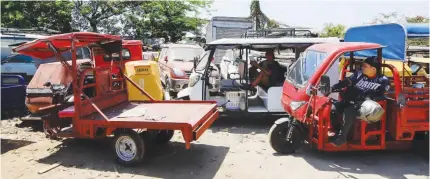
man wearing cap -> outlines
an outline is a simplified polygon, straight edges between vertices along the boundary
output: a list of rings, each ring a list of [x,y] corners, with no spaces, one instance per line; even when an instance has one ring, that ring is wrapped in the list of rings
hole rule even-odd
[[[266,60],[258,64],[254,61],[249,62],[252,66],[250,69],[250,73],[258,73],[257,77],[256,78],[251,84],[249,87],[254,87],[257,85],[267,89],[268,88],[275,85],[279,81],[278,79],[279,73],[281,69],[282,68],[278,62],[274,60],[274,53],[273,49],[268,49],[265,54]],[[260,73],[256,72],[257,69],[260,69],[262,71]]]
[[[376,101],[386,99],[384,94],[390,87],[390,83],[388,78],[381,74],[381,65],[376,57],[370,57],[365,59],[361,69],[355,72],[349,77],[332,86],[332,92],[346,88],[341,96],[343,101],[337,101],[332,105],[331,120],[331,124],[336,131],[339,131],[337,135],[331,136],[330,140],[333,145],[340,146],[346,142],[348,133],[358,115],[362,103],[366,100],[371,100]],[[336,121],[338,114],[343,114],[343,123],[341,129],[339,125]],[[330,135],[334,135],[333,133],[329,134]]]

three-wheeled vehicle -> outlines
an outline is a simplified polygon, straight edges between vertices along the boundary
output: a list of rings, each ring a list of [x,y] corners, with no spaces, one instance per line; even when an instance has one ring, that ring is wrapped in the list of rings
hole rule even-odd
[[[60,82],[40,81],[38,85],[47,93],[56,98],[60,98],[63,91],[70,89],[73,93],[72,105],[59,111],[43,117],[44,129],[47,135],[54,138],[63,137],[86,138],[90,139],[103,138],[113,135],[115,136],[113,143],[114,149],[118,162],[126,165],[135,164],[143,160],[146,152],[145,148],[153,142],[160,143],[166,143],[172,138],[174,130],[181,130],[187,149],[190,149],[191,142],[198,139],[203,133],[217,118],[219,114],[214,101],[161,101],[155,100],[144,90],[123,73],[125,66],[122,56],[122,41],[120,36],[83,32],[56,35],[26,43],[13,49],[15,52],[43,59],[54,56],[58,58],[61,68],[72,80],[72,86],[67,86]],[[113,52],[119,54],[119,61],[108,67],[98,67],[93,64],[95,56],[108,54],[112,56]],[[76,47],[88,46],[93,54],[89,62],[78,62],[76,58]],[[132,85],[149,99],[143,100],[130,101],[128,97],[127,88],[128,83]],[[71,64],[58,53],[71,50],[72,54]],[[135,70],[146,73],[152,73],[151,68],[139,68]],[[58,74],[50,71],[42,73],[49,76]],[[118,70],[118,76],[112,74],[114,68]],[[35,73],[41,73],[41,68]]]
[[[27,87],[25,98],[25,104],[31,113],[31,114],[20,119],[24,121],[29,120],[41,120],[41,117],[49,114],[55,111],[61,110],[72,105],[73,93],[71,87],[64,91],[57,91],[62,94],[57,98],[53,98],[49,89],[46,93],[43,83],[48,81],[51,83],[62,84],[66,86],[71,86],[72,82],[71,74],[66,69],[62,68],[63,64],[57,61],[56,58],[46,57],[40,60],[48,60],[48,63],[45,62],[39,65],[40,71],[34,75]],[[99,67],[111,67],[115,62],[115,64],[119,62],[119,54],[115,53],[101,55],[96,53],[90,52],[88,48],[84,47],[79,49],[84,49],[90,54],[80,55],[87,58],[82,58],[78,56],[77,65],[91,65],[91,58],[94,58],[94,66]],[[142,42],[138,40],[123,40],[121,54],[122,52],[123,62],[136,61],[142,61]],[[133,94],[128,96],[131,98],[138,99],[142,98],[142,95],[136,95],[133,92],[138,90],[132,89],[128,92]],[[88,83],[94,80],[91,76],[87,76],[83,83]],[[113,75],[119,75],[118,69],[112,68]],[[151,91],[150,94],[157,99],[161,99],[160,98]],[[132,77],[135,82],[139,84],[139,81]],[[50,73],[58,75],[45,75]],[[156,89],[156,85],[151,88]],[[69,61],[72,59],[66,59]],[[132,65],[137,66],[138,64]]]
[[[253,60],[259,63],[265,59],[264,51],[271,49],[275,51],[275,55],[274,60],[279,62],[281,66],[285,69],[308,47],[315,44],[330,42],[339,42],[339,38],[259,38],[257,39],[220,39],[207,44],[206,53],[203,54],[199,60],[195,59],[193,71],[190,77],[188,88],[181,91],[177,95],[179,99],[202,100],[212,100],[216,101],[220,111],[224,114],[233,115],[245,115],[249,114],[256,115],[281,115],[285,114],[284,110],[281,103],[282,87],[284,72],[277,74],[272,74],[279,76],[279,86],[272,86],[266,89],[256,85],[256,89],[242,88],[252,83],[256,75],[250,73],[250,61]],[[210,75],[217,69],[223,69],[223,64],[226,59],[237,68],[237,70],[221,70],[223,73],[228,72],[229,74],[221,74],[220,90],[215,92],[209,90]],[[218,61],[221,61],[221,67],[216,66]],[[290,52],[294,52],[295,56],[288,56]],[[236,54],[229,58],[226,54]]]
[[[331,94],[330,86],[346,77],[356,70],[360,70],[364,57],[375,56],[381,61],[386,58],[400,60],[404,60],[404,53],[399,57],[395,56],[397,49],[389,46],[385,48],[379,44],[360,42],[342,42],[338,43],[317,44],[310,47],[306,50],[299,60],[291,66],[286,74],[286,80],[283,87],[282,104],[289,116],[276,121],[270,131],[270,144],[275,151],[286,154],[291,153],[298,149],[305,140],[313,147],[325,151],[377,150],[410,148],[413,140],[429,134],[429,101],[428,88],[414,88],[410,84],[402,83],[398,70],[391,64],[382,64],[387,69],[394,75],[390,78],[392,84],[385,100],[377,101],[383,108],[385,112],[378,121],[370,122],[363,120],[357,120],[350,132],[347,143],[337,147],[330,143],[328,133],[332,127],[330,120],[331,107],[333,100],[342,100],[342,91],[337,95]],[[326,75],[331,71],[337,71],[338,67],[336,62],[343,58],[347,59],[340,74],[340,78],[333,78]],[[314,58],[318,56],[324,58]]]

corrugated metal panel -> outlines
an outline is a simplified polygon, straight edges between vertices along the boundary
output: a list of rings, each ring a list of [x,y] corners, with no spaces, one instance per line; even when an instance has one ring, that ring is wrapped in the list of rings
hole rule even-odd
[[[217,28],[216,31],[216,39],[231,38],[240,38],[242,34],[243,34],[249,29],[232,28]]]

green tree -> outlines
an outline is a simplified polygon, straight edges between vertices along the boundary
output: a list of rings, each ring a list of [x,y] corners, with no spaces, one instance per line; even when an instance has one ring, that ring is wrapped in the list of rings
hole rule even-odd
[[[406,21],[409,23],[429,23],[430,21],[428,20],[430,19],[422,16],[416,16],[414,17],[406,17]]]
[[[340,24],[336,25],[329,23],[330,24],[325,24],[323,31],[320,36],[323,37],[336,37],[343,38],[345,34],[346,30],[346,28],[345,26]]]
[[[64,33],[72,31],[71,20],[72,20],[71,11],[73,7],[73,3],[69,1],[1,1],[1,26],[9,28],[46,28],[60,31]]]
[[[102,32],[116,34],[120,33],[120,28],[114,26],[119,25],[121,15],[128,10],[127,8],[131,6],[142,2],[122,1],[89,1],[75,0],[74,2],[73,17],[73,25],[77,27],[79,30],[83,31]]]
[[[139,38],[158,38],[162,37],[169,42],[176,42],[182,39],[186,32],[196,32],[207,20],[198,17],[198,13],[200,9],[209,8],[213,1],[193,1],[147,1],[141,5],[141,8],[144,12],[140,18],[128,17],[129,22],[128,27],[134,29],[135,36]],[[187,16],[192,13],[193,17]]]

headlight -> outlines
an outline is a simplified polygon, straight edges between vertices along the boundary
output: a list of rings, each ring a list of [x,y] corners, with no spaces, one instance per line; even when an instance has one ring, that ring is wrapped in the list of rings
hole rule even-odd
[[[185,72],[183,70],[175,68],[173,68],[172,71],[174,75],[174,76],[179,77],[186,77],[187,76]]]
[[[290,106],[293,111],[294,111],[301,107],[302,106],[307,102],[303,101],[298,102],[294,101],[291,101]]]
[[[187,86],[192,87],[198,82],[200,78],[200,75],[193,75],[195,76],[191,76],[189,80],[189,85]]]

